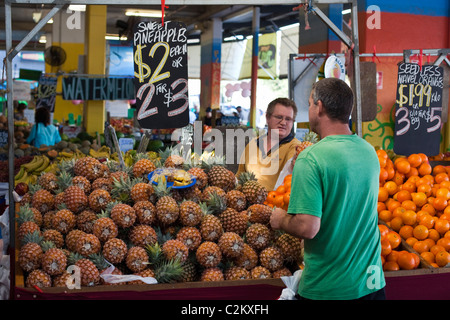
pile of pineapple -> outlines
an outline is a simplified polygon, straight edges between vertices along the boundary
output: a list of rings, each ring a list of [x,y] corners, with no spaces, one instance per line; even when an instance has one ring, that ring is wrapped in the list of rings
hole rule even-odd
[[[18,262],[24,273],[26,287],[65,287],[72,276],[67,270],[72,264],[79,267],[82,286],[108,285],[101,276],[102,272],[113,269],[112,274],[153,277],[160,283],[254,279],[288,276],[297,268],[302,258],[302,244],[300,240],[289,235],[271,230],[269,222],[272,209],[263,203],[267,196],[267,190],[258,183],[251,172],[237,177],[215,157],[200,161],[185,162],[183,157],[166,151],[159,158],[149,157],[147,153],[137,154],[132,164],[123,167],[118,162],[109,160],[103,163],[89,156],[60,162],[57,173],[43,173],[21,200],[17,214],[19,250]],[[156,185],[148,182],[148,174],[161,166],[181,168],[196,178],[196,185],[182,189],[171,189],[162,181]],[[130,284],[145,283],[139,279],[114,284]]]

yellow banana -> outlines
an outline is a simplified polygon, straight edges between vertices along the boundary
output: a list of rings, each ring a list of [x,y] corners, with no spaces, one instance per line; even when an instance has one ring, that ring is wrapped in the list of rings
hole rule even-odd
[[[38,174],[40,173],[49,166],[50,162],[50,159],[46,156],[45,155],[41,157],[43,158],[41,165],[34,170],[33,169],[33,173]]]
[[[28,179],[29,177],[27,171],[24,170],[22,177],[19,179],[15,180],[15,186],[19,183],[23,182],[28,184]]]
[[[74,153],[72,152],[68,152],[62,151],[58,154],[61,156],[67,158],[72,158],[74,157]]]
[[[38,160],[39,156],[34,156],[32,160],[29,162],[25,164],[20,165],[23,166],[26,171],[30,171],[30,168],[34,166]]]
[[[38,168],[44,163],[44,159],[43,156],[37,156],[36,155],[37,159],[32,165],[27,168],[25,168],[28,172],[32,172],[34,171]]]
[[[19,172],[15,175],[14,180],[20,180],[24,174],[25,172],[25,168],[22,166],[21,165]]]

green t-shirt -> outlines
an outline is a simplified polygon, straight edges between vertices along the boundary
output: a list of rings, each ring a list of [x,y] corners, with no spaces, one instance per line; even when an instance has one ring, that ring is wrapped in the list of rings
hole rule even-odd
[[[321,218],[320,230],[314,238],[304,240],[304,254],[305,268],[302,274],[298,291],[301,296],[310,299],[356,299],[385,287],[384,274],[382,268],[380,238],[378,223],[377,208],[380,166],[375,150],[370,144],[356,135],[332,135],[325,138],[301,152],[295,164],[293,174],[288,214],[309,214]]]

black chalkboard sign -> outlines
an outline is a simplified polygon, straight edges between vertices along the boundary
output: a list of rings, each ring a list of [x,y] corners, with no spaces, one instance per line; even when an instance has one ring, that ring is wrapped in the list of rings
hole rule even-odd
[[[407,156],[414,153],[423,153],[429,156],[439,154],[440,150],[440,136],[443,123],[441,118],[442,110],[443,68],[438,66],[430,65],[425,65],[421,67],[417,64],[409,63],[401,63],[398,67],[398,75],[395,114],[394,153]]]
[[[187,57],[187,37],[185,24],[179,22],[167,21],[162,24],[155,21],[150,22],[140,22],[134,25],[133,33],[134,61],[134,80],[136,96],[136,117],[141,127],[151,129],[180,128],[189,124],[188,80]]]
[[[39,80],[36,97],[37,98],[36,105],[36,110],[40,107],[44,107],[48,108],[50,112],[54,112],[55,103],[56,95],[57,81],[57,77],[53,77],[41,76]]]

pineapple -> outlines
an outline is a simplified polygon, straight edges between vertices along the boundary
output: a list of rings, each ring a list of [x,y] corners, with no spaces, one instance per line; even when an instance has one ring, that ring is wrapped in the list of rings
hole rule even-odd
[[[266,267],[269,271],[273,272],[282,268],[283,266],[283,257],[281,252],[277,247],[273,246],[269,246],[261,251],[259,255],[260,261],[262,266]]]
[[[44,213],[53,209],[54,208],[55,200],[53,195],[50,191],[43,189],[39,189],[33,194],[31,203],[33,207],[39,211],[39,212]]]
[[[102,243],[103,243],[112,238],[113,238],[117,237],[118,233],[118,228],[114,221],[106,215],[101,214],[98,219],[94,222],[93,229],[93,234],[97,236]]]
[[[227,208],[219,214],[219,218],[225,232],[234,232],[239,235],[243,235],[247,229],[248,221],[247,215],[243,212],[239,212],[231,208]]]
[[[225,232],[220,238],[218,242],[218,244],[223,255],[224,256],[228,258],[236,258],[242,254],[244,247],[244,240],[237,233],[233,232]]]
[[[104,177],[107,171],[106,166],[102,164],[99,160],[89,156],[85,156],[87,157],[80,158],[76,160],[73,169],[75,176],[82,176],[86,178],[91,182],[100,177]]]
[[[218,266],[222,259],[222,254],[219,245],[213,242],[209,241],[205,241],[196,249],[196,259],[200,265],[206,268],[212,268]]]
[[[150,159],[142,158],[134,163],[132,170],[133,176],[137,178],[146,178],[147,180],[149,173],[154,171],[156,168],[155,164]]]
[[[241,211],[245,210],[247,206],[247,202],[245,196],[241,191],[234,189],[227,192],[226,197],[227,201],[226,202],[228,207],[240,212]]]
[[[162,224],[167,226],[173,223],[178,219],[179,215],[179,207],[177,203],[169,194],[171,189],[169,186],[167,189],[165,181],[159,180],[158,184],[155,188],[155,191],[158,197],[156,204],[156,210],[158,221]]]
[[[216,186],[226,191],[233,190],[236,186],[236,178],[233,172],[224,167],[225,162],[224,159],[219,159],[216,157],[206,160],[202,161],[201,167],[204,169],[207,174],[208,178],[208,184],[211,186]]]
[[[87,233],[91,233],[93,232],[93,228],[94,222],[97,218],[95,212],[89,209],[86,209],[81,212],[76,216],[77,222],[77,227],[81,230]]]
[[[282,268],[273,272],[272,275],[273,278],[280,278],[286,276],[292,276],[292,272],[286,267],[282,267]]]
[[[17,221],[19,226],[18,229],[18,239],[21,240],[29,233],[37,232],[40,234],[41,231],[39,226],[35,221],[35,216],[33,212],[29,206],[25,205],[20,207],[18,214]]]
[[[207,268],[203,270],[200,281],[224,281],[224,275],[221,269],[217,267],[210,267],[212,268]]]
[[[253,204],[247,208],[247,213],[249,222],[252,223],[269,224],[270,220],[270,217],[272,213],[272,208],[264,204]]]
[[[180,221],[183,226],[190,226],[192,227],[197,225],[201,222],[203,215],[201,206],[197,203],[189,200],[186,200],[181,203],[179,207],[179,217]]]
[[[133,208],[130,206],[126,204],[120,203],[116,203],[112,202],[114,203],[109,203],[113,205],[112,206],[110,213],[110,217],[118,227],[125,228],[131,227],[135,222],[136,220],[136,214]]]
[[[153,188],[150,184],[142,182],[138,182],[134,184],[133,185],[130,192],[132,201],[134,202],[143,201],[149,201],[149,200],[154,193],[154,189]]]
[[[85,233],[79,237],[77,242],[75,246],[76,252],[87,258],[89,255],[99,253],[101,249],[101,245],[100,241],[96,235],[89,233]]]
[[[40,186],[44,189],[50,192],[55,192],[58,187],[57,181],[57,177],[54,173],[50,172],[43,172],[39,177],[37,181]]]
[[[265,279],[272,278],[272,275],[270,271],[266,268],[262,266],[257,266],[250,270],[251,278],[254,279]]]
[[[267,226],[259,223],[256,223],[249,226],[247,230],[245,235],[246,241],[251,247],[258,251],[264,249],[270,245],[272,240],[272,236],[271,232]]]
[[[220,238],[223,233],[223,228],[221,222],[219,218],[211,214],[206,214],[203,218],[199,228],[202,238],[203,239],[207,241],[216,241]]]
[[[54,229],[62,233],[62,234],[66,234],[73,229],[76,225],[76,218],[75,214],[71,211],[67,209],[61,209],[56,212],[53,218],[53,229]]]
[[[125,259],[126,265],[132,272],[139,272],[144,270],[149,262],[149,258],[145,249],[141,247],[135,246],[131,247],[128,251]]]
[[[208,183],[208,176],[202,168],[198,167],[192,167],[187,170],[187,171],[190,175],[196,178],[196,185],[199,189],[203,189]]]
[[[88,198],[83,190],[77,186],[72,185],[67,188],[64,192],[64,203],[69,210],[76,214],[77,214],[83,210],[88,207]]]
[[[226,197],[226,192],[222,189],[216,186],[208,186],[204,188],[202,192],[203,196],[203,201],[206,202],[210,201],[214,194],[215,194],[220,197],[223,201],[223,202],[225,205],[227,200]]]
[[[46,241],[50,241],[54,243],[57,248],[61,248],[64,246],[65,242],[62,233],[54,229],[46,229],[42,234],[43,240]]]
[[[99,271],[93,262],[77,253],[71,253],[68,260],[71,265],[75,264],[76,266],[80,268],[81,281],[81,286],[94,286],[100,283],[100,275]]]
[[[200,232],[197,228],[193,227],[182,227],[178,232],[176,236],[176,240],[178,240],[185,244],[188,249],[192,251],[196,250],[201,243],[202,240]]]
[[[43,216],[43,220],[42,227],[44,229],[52,229],[53,227],[53,218],[56,212],[57,211],[53,210],[47,212],[42,215]]]
[[[112,198],[109,192],[103,189],[96,189],[92,191],[88,197],[89,208],[98,213],[99,212],[106,209],[106,207],[112,200]]]
[[[138,201],[133,205],[133,209],[134,209],[137,217],[137,221],[141,224],[152,225],[156,220],[156,208],[152,202],[148,201]]]
[[[183,272],[180,281],[183,282],[192,282],[197,280],[198,274],[197,268],[195,262],[191,261],[189,258],[182,264]]]
[[[82,231],[77,229],[73,229],[67,234],[65,238],[65,242],[66,246],[69,251],[74,252],[76,251],[76,245],[78,241],[78,239],[85,233]]]
[[[142,224],[143,225],[137,225],[133,227],[129,235],[129,237],[133,245],[136,246],[144,247],[148,245],[153,245],[157,240],[157,236],[156,232],[151,226]]]
[[[115,182],[119,182],[121,179],[126,180],[130,178],[129,174],[125,171],[119,170],[121,171],[115,171],[110,173],[109,180],[110,180],[110,184],[114,184]]]
[[[55,245],[50,241],[44,241],[41,246],[42,246],[44,253],[41,259],[42,269],[46,273],[51,276],[59,275],[66,271],[67,263],[67,258],[63,250],[55,247]]]
[[[150,277],[155,278],[155,274],[153,270],[148,268],[136,273],[134,273],[134,275],[139,276],[143,278],[147,278]],[[133,280],[128,282],[128,284],[147,284],[143,281],[141,280],[136,279],[138,280]]]
[[[251,279],[251,275],[249,271],[246,268],[234,266],[229,268],[225,271],[225,280],[242,280]]]
[[[66,287],[68,286],[68,282],[71,283],[73,283],[72,275],[71,274],[67,272],[63,272],[63,273],[54,277],[53,278],[53,282],[52,286],[55,287]]]
[[[91,190],[91,183],[86,177],[82,176],[76,176],[72,178],[72,185],[76,186],[83,190],[87,196],[89,194]]]
[[[127,247],[126,243],[122,240],[118,238],[111,238],[105,242],[103,246],[102,253],[106,260],[110,262],[110,263],[117,264],[122,262],[125,258],[127,254]]]
[[[134,180],[130,179],[129,175],[125,177],[121,176],[120,175],[119,179],[114,179],[114,180],[111,191],[111,195],[114,200],[124,203],[131,203],[132,199],[131,198],[131,190],[134,183]]]
[[[111,184],[111,179],[109,178],[105,178],[101,177],[94,180],[91,185],[91,190],[101,189],[111,192],[112,187]]]
[[[185,161],[183,157],[182,156],[180,151],[175,149],[172,147],[167,147],[166,149],[160,152],[161,160],[161,164],[162,162],[164,167],[173,168],[179,168],[181,169],[184,165]]]
[[[167,260],[179,260],[181,263],[186,261],[189,253],[189,249],[188,248],[182,241],[174,239],[172,239],[165,242],[162,247],[162,251],[164,255]]]
[[[284,258],[288,262],[301,262],[303,245],[302,240],[291,235],[286,233],[284,233],[276,239],[275,244],[280,250]]]
[[[319,141],[319,136],[314,132],[311,131],[306,134],[305,135],[302,142],[301,142],[299,146],[296,147],[296,151],[295,155],[293,159],[296,160],[298,156],[303,150]]]
[[[188,188],[179,190],[183,198],[183,199],[192,201],[198,203],[199,203],[202,201],[203,197],[202,191],[197,187],[195,186],[193,186]]]
[[[26,272],[30,272],[37,269],[41,267],[41,259],[43,255],[43,251],[40,245],[42,238],[38,232],[34,232],[26,235],[23,240],[23,244],[20,249],[18,259],[20,267]]]
[[[240,191],[245,195],[248,205],[257,204],[255,203],[262,204],[266,200],[268,193],[267,189],[261,185],[260,185],[255,176],[252,172],[244,172],[239,175]]]
[[[40,211],[32,207],[29,209],[32,211],[33,215],[33,221],[40,227],[42,227],[43,223],[43,216]]]
[[[258,255],[256,251],[250,246],[246,243],[244,243],[243,248],[242,254],[235,258],[234,261],[236,265],[237,266],[242,267],[248,270],[250,270],[257,266],[258,260]]]
[[[34,288],[35,287],[44,288],[53,286],[52,285],[52,280],[50,275],[49,275],[44,271],[40,269],[35,269],[29,273],[26,279],[26,287]]]

